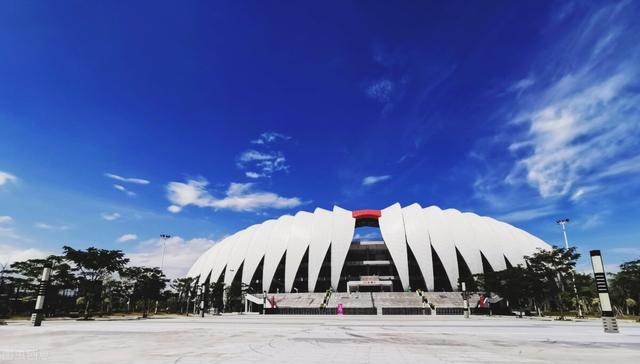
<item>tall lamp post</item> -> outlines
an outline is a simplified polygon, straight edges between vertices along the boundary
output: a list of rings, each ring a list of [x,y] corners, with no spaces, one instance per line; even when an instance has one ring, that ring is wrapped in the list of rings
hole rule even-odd
[[[165,234],[161,234],[160,237],[163,243],[163,249],[160,268],[161,272],[163,270],[164,260],[166,249],[166,242],[170,237],[171,239],[171,235]],[[154,314],[157,314],[158,310],[158,305],[159,303],[157,299],[155,302],[155,307]]]
[[[561,225],[563,233],[564,241],[565,245],[565,249],[568,250],[569,248],[568,238],[567,237],[566,226],[570,221],[567,217],[562,219],[556,220],[557,224]],[[578,311],[577,314],[579,318],[583,317],[583,315],[580,303],[580,299],[578,293],[577,287],[575,283],[575,277],[572,271],[571,273],[570,272],[573,285],[576,302]]]

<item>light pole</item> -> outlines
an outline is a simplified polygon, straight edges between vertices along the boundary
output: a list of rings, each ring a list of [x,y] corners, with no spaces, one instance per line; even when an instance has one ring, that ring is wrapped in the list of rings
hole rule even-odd
[[[568,240],[566,230],[566,225],[571,221],[567,218],[562,218],[564,219],[555,220],[557,224],[561,225],[563,233],[565,246],[565,249],[568,250],[569,248]],[[577,314],[579,318],[583,317],[582,311],[580,303],[580,299],[578,295],[578,291],[576,286],[575,279],[573,272],[570,272],[573,285],[575,297],[576,297],[576,302],[578,311]]]
[[[161,234],[160,237],[163,243],[163,249],[161,261],[160,270],[162,273],[164,262],[164,260],[166,248],[166,240],[167,240],[172,237],[171,236],[166,234]],[[155,303],[155,307],[154,314],[157,314],[158,310],[158,300],[156,299]]]

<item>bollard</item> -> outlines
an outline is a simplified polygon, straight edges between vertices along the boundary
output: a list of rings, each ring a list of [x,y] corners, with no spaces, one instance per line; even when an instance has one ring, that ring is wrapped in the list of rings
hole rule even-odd
[[[31,318],[31,322],[33,326],[40,326],[43,318],[43,310],[47,287],[49,282],[51,271],[51,267],[50,263],[46,263],[43,271],[38,290],[38,294],[34,312],[32,314]]]
[[[463,282],[461,284],[463,298],[464,308],[464,316],[465,318],[469,318],[470,316],[469,308],[468,295],[466,291],[466,284],[467,283]]]
[[[592,250],[590,252],[595,281],[596,281],[596,287],[598,292],[602,316],[602,320],[605,333],[618,333],[619,331],[616,319],[613,312],[610,300],[605,270],[600,250]]]

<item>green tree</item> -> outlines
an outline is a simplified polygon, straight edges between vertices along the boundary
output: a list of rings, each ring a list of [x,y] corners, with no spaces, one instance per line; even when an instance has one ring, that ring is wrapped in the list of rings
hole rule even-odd
[[[177,293],[176,311],[182,313],[187,309],[186,306],[187,300],[191,298],[190,292],[194,283],[194,279],[189,277],[184,278],[178,278],[173,280],[170,285],[173,290]]]
[[[555,303],[560,312],[560,319],[564,319],[564,313],[567,303],[573,295],[573,283],[571,278],[574,273],[574,269],[576,262],[580,255],[576,251],[574,246],[568,249],[555,247],[550,250],[540,249],[531,256],[524,257],[531,274],[531,279],[535,286],[535,293],[536,299],[547,303],[554,298]]]
[[[120,276],[132,282],[132,290],[130,296],[133,300],[140,300],[143,304],[143,317],[147,317],[149,312],[150,302],[161,298],[162,291],[166,286],[167,280],[164,274],[159,268],[137,267],[129,267],[122,269]]]
[[[531,271],[519,265],[518,266],[509,268],[505,270],[494,272],[489,272],[480,275],[476,275],[478,287],[483,291],[495,293],[508,301],[511,307],[515,308],[522,314],[523,308],[527,306],[529,300],[533,294],[531,282]]]
[[[609,281],[611,294],[613,303],[618,309],[619,311],[623,310],[628,313],[638,313],[637,309],[637,305],[633,306],[629,306],[627,299],[629,298],[636,302],[640,302],[640,260],[634,260],[620,264],[620,271],[613,276]]]
[[[121,250],[107,250],[90,247],[85,250],[77,250],[67,246],[63,246],[64,259],[73,264],[73,271],[78,275],[79,281],[79,286],[84,295],[85,301],[84,317],[88,318],[92,302],[101,302],[102,290],[103,281],[114,273],[122,270],[129,261]]]

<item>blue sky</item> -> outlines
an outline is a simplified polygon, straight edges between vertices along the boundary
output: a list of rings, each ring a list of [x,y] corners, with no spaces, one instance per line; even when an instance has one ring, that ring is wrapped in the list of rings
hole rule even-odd
[[[59,251],[62,244],[124,249],[140,264],[158,265],[162,248],[157,238],[162,233],[174,235],[167,246],[169,274],[178,275],[214,240],[271,217],[337,204],[348,209],[383,208],[393,203],[435,205],[497,217],[527,230],[553,244],[561,243],[562,236],[554,219],[570,217],[569,236],[584,255],[593,248],[603,249],[607,263],[614,264],[640,257],[640,109],[640,7],[637,2],[384,2],[143,2],[14,2],[0,4],[0,257],[6,261]]]

